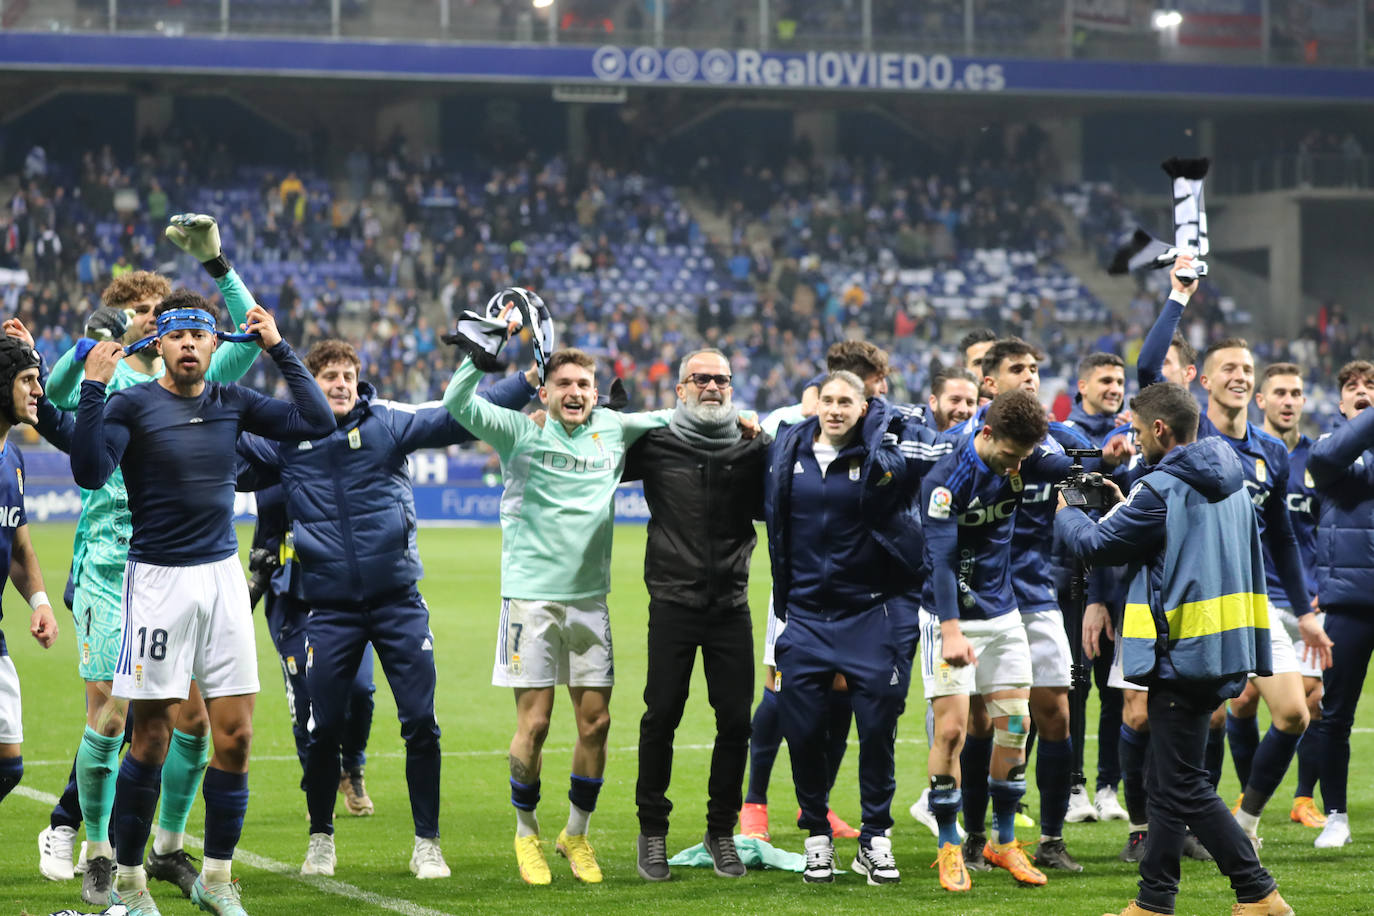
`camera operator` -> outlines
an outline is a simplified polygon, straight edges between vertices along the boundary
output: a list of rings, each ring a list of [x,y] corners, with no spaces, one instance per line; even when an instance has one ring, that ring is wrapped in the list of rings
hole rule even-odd
[[[1186,828],[1191,827],[1235,888],[1240,916],[1284,916],[1292,913],[1245,834],[1211,786],[1204,763],[1209,717],[1220,701],[1240,694],[1249,672],[1268,674],[1271,663],[1263,561],[1254,513],[1235,452],[1215,437],[1196,440],[1200,406],[1186,390],[1169,382],[1150,386],[1132,401],[1133,423],[1146,462],[1154,467],[1097,524],[1059,497],[1055,534],[1074,556],[1086,562],[1130,565],[1129,588],[1121,644],[1125,679],[1149,687],[1148,711],[1153,733],[1147,779],[1151,839],[1140,864],[1140,892],[1121,916],[1174,912]],[[1119,488],[1104,480],[1113,497],[1121,499]]]

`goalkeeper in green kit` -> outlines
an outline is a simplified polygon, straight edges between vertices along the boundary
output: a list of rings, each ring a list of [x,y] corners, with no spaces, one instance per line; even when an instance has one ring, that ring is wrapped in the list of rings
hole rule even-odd
[[[82,899],[96,906],[108,906],[114,870],[109,828],[128,701],[112,697],[112,684],[123,624],[123,586],[131,529],[131,517],[122,473],[117,469],[102,489],[81,491],[82,505],[72,555],[73,602],[81,675],[86,684],[86,723],[73,770],[87,837]],[[124,342],[126,358],[119,363],[106,389],[109,393],[160,377],[165,371],[156,341],[154,308],[171,292],[171,283],[153,272],[136,271],[114,280],[102,294],[102,306],[87,323],[87,336],[56,362],[45,386],[46,398],[61,411],[76,412],[86,354],[99,339]],[[153,850],[146,860],[149,875],[178,885],[187,897],[199,871],[182,847],[182,835],[208,759],[209,725],[204,703],[193,681],[187,700],[181,704],[162,771],[161,804]],[[165,235],[200,262],[216,282],[236,330],[255,301],[222,254],[218,229],[212,217],[191,214],[173,217]],[[70,790],[54,812],[52,824],[39,834],[40,872],[53,881],[73,878],[74,812],[64,810]],[[233,383],[246,373],[261,350],[256,342],[224,343],[215,350],[205,379]],[[69,436],[50,409],[40,418],[39,431],[62,450],[68,450]],[[18,336],[13,322],[6,324],[7,332]]]

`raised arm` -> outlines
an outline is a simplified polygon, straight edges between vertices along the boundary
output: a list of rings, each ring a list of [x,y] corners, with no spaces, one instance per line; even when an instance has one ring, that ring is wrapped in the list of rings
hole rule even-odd
[[[1183,255],[1178,258],[1170,272],[1171,292],[1154,324],[1142,342],[1137,361],[1137,376],[1139,385],[1142,389],[1163,380],[1162,367],[1185,308],[1196,286],[1197,280],[1185,285],[1177,278],[1177,273],[1181,268],[1193,266],[1193,258]]]
[[[61,356],[51,370],[44,388],[46,397],[58,408],[67,411],[75,410],[79,400],[79,391],[83,377],[83,364],[75,359],[76,348],[74,346]]]
[[[1364,452],[1374,447],[1374,409],[1366,408],[1354,418],[1333,432],[1324,436],[1313,444],[1307,466],[1319,491],[1326,490],[1346,476],[1354,463]]]
[[[442,404],[454,420],[474,436],[490,445],[502,454],[506,454],[522,436],[529,435],[537,430],[532,420],[520,412],[495,405],[477,396],[476,390],[483,372],[466,356],[455,373],[445,393]]]
[[[478,438],[457,422],[440,400],[413,405],[389,401],[378,401],[373,403],[386,408],[386,420],[390,424],[402,451],[408,453],[421,448],[436,448],[471,441]],[[499,407],[515,411],[521,410],[538,391],[530,381],[531,377],[537,381],[535,369],[499,380],[477,396]]]
[[[76,483],[85,489],[94,490],[103,486],[120,463],[131,437],[131,431],[124,412],[127,397],[116,397],[107,406],[106,395],[106,382],[109,376],[102,372],[92,372],[93,376],[82,383],[81,392],[70,451],[73,477]],[[106,342],[98,345],[88,358],[95,356],[104,348],[123,349],[113,342]]]
[[[207,381],[236,382],[245,375],[261,351],[255,342],[244,342],[223,342],[215,350],[206,374]],[[249,311],[257,305],[251,294],[235,271],[231,267],[223,275],[215,277],[235,331],[246,321]]]
[[[268,439],[283,440],[303,440],[323,438],[335,430],[336,422],[327,400],[319,387],[289,345],[279,339],[265,351],[273,359],[287,385],[291,400],[285,401],[269,398],[245,388],[235,389],[249,399],[249,405],[242,418],[242,429]]]

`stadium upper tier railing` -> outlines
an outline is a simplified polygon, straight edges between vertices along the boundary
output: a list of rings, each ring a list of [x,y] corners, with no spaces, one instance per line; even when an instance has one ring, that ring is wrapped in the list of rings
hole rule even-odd
[[[31,30],[311,36],[416,40],[792,50],[920,51],[972,55],[1351,67],[1368,63],[1367,28],[1374,0],[1176,0],[1159,8],[1126,0],[56,0],[0,0],[0,28]]]

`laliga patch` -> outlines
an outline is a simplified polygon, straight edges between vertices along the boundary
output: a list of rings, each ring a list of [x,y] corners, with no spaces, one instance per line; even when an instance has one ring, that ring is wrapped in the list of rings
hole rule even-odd
[[[24,493],[24,477],[22,469],[16,467],[15,470],[19,493],[22,497]]]
[[[523,664],[520,655],[512,655],[509,667],[512,675],[519,676],[523,673]]]
[[[1310,471],[1311,470],[1305,470],[1304,481],[1305,486],[1309,488],[1315,488],[1315,483]]]
[[[359,428],[357,427],[349,431],[347,438],[348,443],[350,448],[355,450],[361,448],[361,437]]]
[[[287,657],[286,662],[286,666],[289,674],[294,676],[298,674],[298,668],[295,656],[293,655]]]
[[[82,642],[81,660],[83,664],[89,664],[91,660],[90,642]]]
[[[881,479],[877,482],[876,486],[880,487],[888,485],[893,481],[893,475],[891,471],[885,471]]]
[[[144,685],[144,673],[143,666],[140,664],[135,666],[134,673],[134,683],[136,688],[142,688]]]
[[[1258,483],[1263,484],[1267,482],[1267,471],[1264,459],[1256,459],[1255,466],[1255,478]]]
[[[932,492],[927,509],[927,514],[933,519],[947,519],[950,515],[952,503],[952,492],[946,487],[937,487]]]
[[[313,646],[307,646],[306,670],[309,671],[313,668],[313,660],[314,650]]]
[[[851,482],[855,482],[859,481],[861,472],[861,464],[856,460],[851,463],[848,474],[849,479]]]

